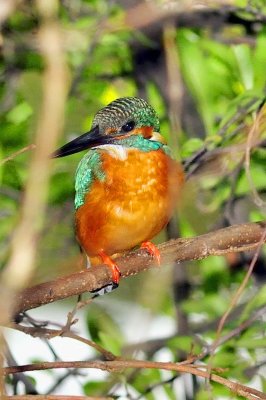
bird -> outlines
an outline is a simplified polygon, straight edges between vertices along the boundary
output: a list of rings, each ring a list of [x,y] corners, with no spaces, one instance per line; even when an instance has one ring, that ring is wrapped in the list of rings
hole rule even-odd
[[[175,160],[165,140],[160,132],[160,124],[158,116],[154,109],[146,100],[136,97],[123,97],[113,101],[95,114],[90,131],[85,133],[62,146],[53,153],[53,157],[64,157],[84,150],[88,150],[78,165],[75,178],[75,226],[76,238],[85,254],[90,266],[90,260],[100,260],[109,267],[111,271],[113,288],[118,286],[121,274],[114,258],[116,254],[120,254],[139,245],[147,250],[160,264],[160,253],[156,246],[150,240],[163,229],[170,220],[181,194],[184,181],[184,172],[180,162]]]

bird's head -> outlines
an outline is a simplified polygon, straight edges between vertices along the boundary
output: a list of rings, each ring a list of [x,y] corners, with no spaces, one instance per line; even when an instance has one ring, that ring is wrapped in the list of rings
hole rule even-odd
[[[135,97],[126,97],[124,98],[119,98],[97,112],[93,120],[92,127],[90,131],[82,135],[61,147],[52,155],[55,157],[61,157],[76,153],[86,149],[93,148],[103,145],[110,144],[116,144],[125,145],[129,147],[134,147],[136,135],[140,136],[146,140],[159,142],[165,144],[163,137],[159,133],[160,129],[159,120],[155,111],[145,100]]]

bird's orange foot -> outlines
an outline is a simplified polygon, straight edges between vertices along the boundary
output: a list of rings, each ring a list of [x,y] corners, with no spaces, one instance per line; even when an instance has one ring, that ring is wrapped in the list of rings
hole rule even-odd
[[[99,255],[101,258],[104,264],[106,264],[111,271],[112,275],[112,281],[114,285],[114,287],[116,287],[118,286],[121,274],[121,273],[117,265],[108,255],[103,252],[100,252]]]
[[[158,249],[152,242],[146,241],[141,244],[141,248],[145,248],[148,252],[151,255],[155,258],[159,266],[160,266],[161,258],[160,253]]]

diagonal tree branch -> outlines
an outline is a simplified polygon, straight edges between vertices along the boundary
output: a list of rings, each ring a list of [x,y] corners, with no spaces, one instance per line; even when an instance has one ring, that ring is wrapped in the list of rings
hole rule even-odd
[[[243,396],[248,399],[254,400],[259,399],[266,399],[266,396],[260,391],[246,386],[236,382],[231,381],[216,374],[212,373],[209,375],[205,365],[199,365],[165,362],[160,362],[141,360],[135,360],[119,359],[121,360],[105,361],[75,361],[65,362],[61,361],[51,362],[44,362],[33,364],[3,368],[3,373],[6,375],[22,372],[62,368],[78,368],[97,369],[110,372],[121,372],[128,368],[145,369],[157,369],[180,372],[181,373],[189,373],[207,379],[209,376],[211,380],[220,384],[230,389],[234,393]]]
[[[161,254],[161,263],[162,265],[185,261],[198,260],[205,258],[211,255],[222,255],[227,253],[248,251],[256,249],[259,245],[263,234],[266,228],[266,221],[235,225],[196,237],[190,238],[171,240],[158,246]],[[103,265],[95,267],[48,282],[40,284],[30,288],[24,289],[17,297],[17,304],[15,308],[15,314],[19,314],[28,310],[72,296],[90,291],[94,291],[111,283],[111,275],[109,269]],[[145,270],[156,267],[153,257],[147,253],[146,249],[138,249],[116,259],[117,264],[121,272],[122,277],[125,278],[139,273]]]

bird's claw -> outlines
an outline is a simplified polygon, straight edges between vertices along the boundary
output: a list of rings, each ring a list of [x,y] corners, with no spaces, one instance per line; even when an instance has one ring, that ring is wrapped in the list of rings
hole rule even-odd
[[[118,286],[121,275],[121,273],[117,265],[108,255],[103,252],[102,252],[98,254],[101,258],[104,264],[108,266],[108,267],[111,271],[112,275],[112,281],[113,285],[117,285],[116,287]]]
[[[161,257],[160,253],[158,249],[152,242],[146,241],[141,244],[141,248],[145,248],[148,252],[151,255],[155,258],[159,266],[160,266],[161,261]]]

